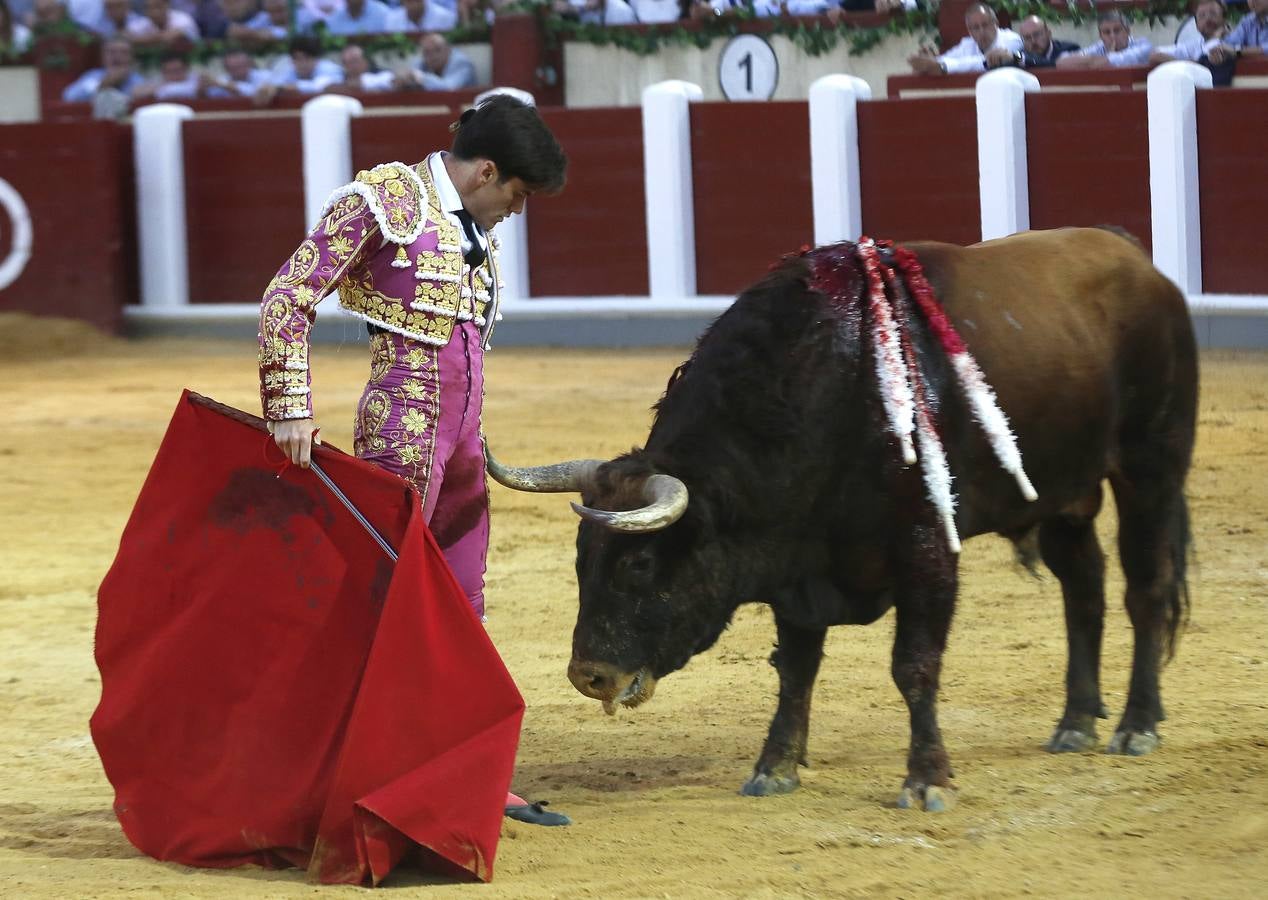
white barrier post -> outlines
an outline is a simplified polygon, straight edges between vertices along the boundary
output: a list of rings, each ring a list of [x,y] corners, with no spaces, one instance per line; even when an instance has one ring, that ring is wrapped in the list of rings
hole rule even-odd
[[[1029,209],[1027,142],[1025,111],[1025,93],[1040,91],[1039,81],[1034,75],[1015,68],[1005,67],[991,71],[978,79],[975,88],[977,120],[980,206],[982,240],[989,240],[1027,230],[1030,226]]]
[[[857,101],[872,99],[868,83],[855,76],[836,74],[820,78],[811,85],[809,92],[811,174],[815,244],[821,245],[846,240],[855,240],[862,234],[861,195],[858,142]]]
[[[1200,294],[1202,289],[1196,90],[1212,88],[1212,75],[1208,69],[1190,62],[1175,61],[1159,66],[1147,77],[1150,184],[1153,257],[1155,265],[1187,295]]]
[[[188,248],[182,130],[182,122],[195,114],[189,107],[176,104],[156,104],[139,109],[134,116],[134,162],[136,177],[140,271],[141,304],[146,307],[182,307],[189,305]]]
[[[703,92],[699,86],[688,82],[671,80],[649,86],[642,94],[642,110],[649,289],[652,299],[671,299],[697,296],[691,142],[688,103],[702,100]]]
[[[351,117],[362,115],[363,105],[354,98],[336,95],[322,95],[304,103],[301,114],[302,151],[306,230],[313,228],[319,220],[325,203],[334,190],[349,183],[353,178],[351,136]]]

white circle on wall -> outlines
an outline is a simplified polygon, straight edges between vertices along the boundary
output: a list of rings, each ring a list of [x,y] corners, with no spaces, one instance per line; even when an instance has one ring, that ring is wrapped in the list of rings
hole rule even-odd
[[[12,225],[12,238],[10,252],[0,265],[0,290],[7,288],[20,276],[30,258],[32,243],[32,225],[28,209],[21,195],[8,181],[0,177],[0,205],[7,213]]]
[[[723,49],[719,64],[719,80],[722,93],[729,101],[763,101],[771,99],[778,85],[779,67],[775,52],[766,39],[757,35],[746,34],[733,37]]]

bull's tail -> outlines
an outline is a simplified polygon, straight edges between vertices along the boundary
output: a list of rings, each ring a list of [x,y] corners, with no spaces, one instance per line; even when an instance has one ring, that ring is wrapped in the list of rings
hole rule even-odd
[[[1166,534],[1167,547],[1174,575],[1173,587],[1167,599],[1165,642],[1166,660],[1171,661],[1178,647],[1180,635],[1189,622],[1191,606],[1191,601],[1187,578],[1189,557],[1192,550],[1192,537],[1187,502],[1182,491]]]

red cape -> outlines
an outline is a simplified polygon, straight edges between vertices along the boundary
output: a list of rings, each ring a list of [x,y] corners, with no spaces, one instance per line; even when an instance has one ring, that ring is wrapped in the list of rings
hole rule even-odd
[[[125,529],[117,557],[100,588],[96,652],[103,697],[91,720],[91,733],[116,796],[115,812],[133,845],[155,858],[197,866],[302,866],[320,882],[377,883],[416,845],[425,869],[490,880],[525,704],[423,522],[418,497],[402,479],[327,446],[315,449],[315,460],[400,556],[396,564],[311,471],[285,466],[260,420],[185,391]]]

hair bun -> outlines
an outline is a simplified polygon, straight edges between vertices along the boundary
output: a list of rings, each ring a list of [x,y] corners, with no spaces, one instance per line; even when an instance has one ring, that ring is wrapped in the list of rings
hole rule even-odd
[[[475,115],[476,108],[472,107],[465,110],[460,116],[458,120],[452,123],[449,127],[450,133],[455,133]]]

